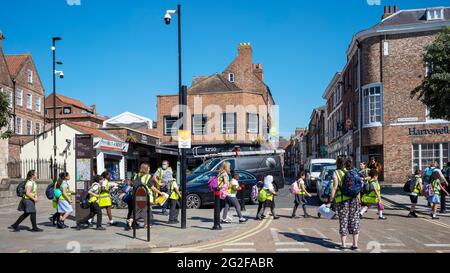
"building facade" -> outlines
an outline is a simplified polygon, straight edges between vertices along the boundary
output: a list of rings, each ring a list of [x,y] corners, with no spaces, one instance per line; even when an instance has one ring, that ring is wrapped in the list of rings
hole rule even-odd
[[[288,143],[285,147],[285,176],[290,177],[297,178],[300,173],[305,167],[307,159],[307,128],[297,128],[294,133],[291,137]]]
[[[269,88],[264,82],[264,76],[261,64],[253,64],[251,44],[243,43],[238,46],[238,55],[224,72],[203,77],[194,77],[192,84],[188,91],[188,109],[187,128],[191,130],[193,148],[187,155],[214,153],[230,150],[237,145],[243,150],[258,149],[267,143],[270,128],[275,128],[274,116],[272,110],[275,103]],[[175,146],[177,142],[178,126],[176,122],[178,118],[178,95],[162,95],[157,97],[157,131],[164,145]]]
[[[411,98],[411,91],[421,84],[429,70],[423,59],[425,47],[431,43],[444,26],[450,26],[450,8],[444,7],[410,10],[400,10],[396,7],[386,7],[380,23],[355,35],[347,51],[347,62],[339,77],[335,76],[323,96],[327,101],[327,106],[331,113],[328,125],[330,132],[335,132],[335,126],[343,130],[330,134],[329,149],[334,156],[340,154],[353,155],[357,162],[368,161],[370,157],[374,157],[385,167],[381,176],[387,183],[402,183],[405,177],[417,169],[424,169],[435,159],[441,166],[449,160],[449,150],[450,134],[448,121],[430,119],[427,107],[416,98]],[[341,102],[333,100],[337,96]]]
[[[307,139],[306,143],[307,151],[307,159],[320,158],[328,158],[328,140],[326,137],[328,134],[328,127],[326,126],[326,122],[328,118],[328,113],[326,105],[313,109],[311,116],[307,133]]]

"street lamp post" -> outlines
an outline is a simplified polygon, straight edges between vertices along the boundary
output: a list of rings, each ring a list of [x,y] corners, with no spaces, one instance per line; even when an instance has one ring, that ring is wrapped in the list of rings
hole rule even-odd
[[[53,37],[52,40],[52,48],[51,46],[52,54],[52,65],[53,87],[53,126],[54,144],[53,148],[54,152],[53,169],[53,178],[55,182],[57,178],[57,172],[56,157],[57,153],[56,134],[56,76],[58,73],[62,79],[64,75],[62,71],[57,71],[56,68],[56,64],[62,64],[61,62],[57,62],[56,59],[56,41],[59,41],[63,39],[60,37]]]
[[[164,19],[166,24],[169,25],[171,22],[171,15],[177,14],[178,18],[178,76],[179,98],[179,118],[182,121],[180,130],[184,130],[186,122],[187,122],[185,112],[187,105],[187,87],[182,85],[182,57],[181,34],[181,6],[179,3],[176,10],[167,10]],[[182,193],[181,204],[181,228],[184,229],[186,228],[186,177],[186,149],[179,149],[180,172],[181,180],[180,178],[181,184]]]

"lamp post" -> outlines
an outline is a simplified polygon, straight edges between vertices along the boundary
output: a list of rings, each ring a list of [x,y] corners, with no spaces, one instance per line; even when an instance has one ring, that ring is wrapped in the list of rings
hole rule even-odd
[[[56,65],[58,64],[62,64],[62,62],[57,62],[56,59],[56,41],[59,41],[63,39],[60,37],[53,37],[52,40],[52,48],[51,46],[52,54],[52,65],[53,87],[53,126],[54,144],[53,148],[54,152],[53,169],[53,178],[55,182],[57,178],[57,172],[56,157],[57,153],[56,134],[56,75],[59,74],[60,78],[64,78],[64,75],[62,71],[57,71],[56,69]]]
[[[167,10],[164,19],[165,23],[168,25],[171,23],[172,15],[176,14],[178,17],[178,76],[179,98],[179,118],[182,121],[180,130],[185,130],[186,118],[185,112],[187,105],[187,87],[182,85],[182,58],[181,35],[181,6],[179,3],[176,10]],[[186,228],[186,193],[187,195],[186,186],[186,149],[179,149],[180,172],[181,180],[180,178],[181,184],[182,193],[181,204],[181,228],[184,229]]]

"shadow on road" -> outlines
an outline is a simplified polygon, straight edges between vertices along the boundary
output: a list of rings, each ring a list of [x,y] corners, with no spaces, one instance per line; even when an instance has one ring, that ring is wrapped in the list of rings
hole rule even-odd
[[[301,235],[296,233],[285,232],[281,232],[280,235],[283,235],[288,238],[300,242],[306,242],[319,245],[326,248],[334,248],[339,247],[339,244],[337,244],[331,241],[331,239],[325,238],[319,238],[305,235]]]

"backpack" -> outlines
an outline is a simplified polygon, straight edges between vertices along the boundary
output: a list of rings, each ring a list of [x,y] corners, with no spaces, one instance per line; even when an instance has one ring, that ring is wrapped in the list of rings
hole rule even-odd
[[[414,190],[414,188],[416,184],[416,179],[413,179],[409,178],[405,184],[404,183],[403,190],[407,193],[412,193]]]
[[[434,196],[434,190],[432,185],[430,184],[426,184],[423,189],[423,195],[425,198],[429,198],[433,196]]]
[[[262,189],[259,190],[258,197],[258,201],[260,202],[264,202],[268,199],[267,198],[266,190],[262,188]]]
[[[219,191],[220,193],[220,199],[224,200],[228,195],[229,182],[227,183],[226,183],[221,187]]]
[[[208,187],[209,191],[213,192],[217,191],[218,185],[218,180],[217,176],[212,176],[208,181]]]
[[[57,188],[55,188],[53,192],[53,197],[57,199],[58,199],[62,196],[62,192],[61,189]]]
[[[435,169],[434,167],[429,167],[425,170],[423,180],[424,184],[428,184],[433,173]]]
[[[26,191],[25,189],[26,181],[23,181],[19,183],[16,189],[16,195],[19,197],[23,197],[25,195]]]
[[[258,188],[256,184],[252,186],[251,194],[250,195],[252,200],[256,200],[254,199],[258,198]]]
[[[296,188],[295,185],[297,182],[298,181],[294,181],[289,187],[289,189],[292,194],[296,194],[300,191],[298,187],[298,184]]]
[[[330,197],[331,195],[332,186],[331,188],[332,182],[330,181],[329,180],[324,190],[324,196],[326,197]]]
[[[340,186],[342,194],[349,197],[354,198],[358,196],[358,195],[362,190],[363,185],[362,184],[362,180],[356,170],[351,170],[346,172],[343,180],[341,185]]]
[[[49,184],[46,189],[45,192],[46,197],[50,200],[53,200],[54,198],[54,188],[55,182],[54,182],[50,184]]]

